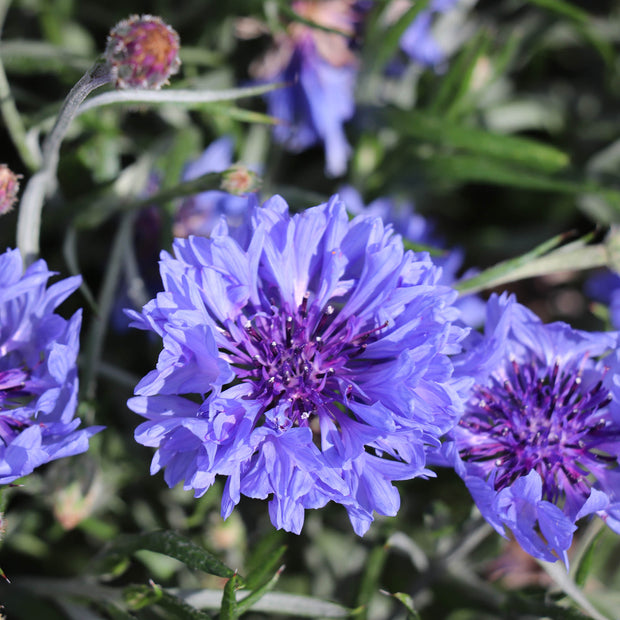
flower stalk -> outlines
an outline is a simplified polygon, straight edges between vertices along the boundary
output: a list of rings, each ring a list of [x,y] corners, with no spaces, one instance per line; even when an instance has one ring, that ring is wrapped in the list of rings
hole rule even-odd
[[[42,208],[47,194],[53,191],[55,186],[60,147],[69,127],[81,104],[91,92],[111,81],[112,77],[108,65],[99,58],[94,64],[75,85],[68,95],[57,117],[55,124],[43,143],[41,168],[30,179],[26,185],[20,206],[17,227],[17,243],[26,267],[35,260],[39,252],[39,238]]]

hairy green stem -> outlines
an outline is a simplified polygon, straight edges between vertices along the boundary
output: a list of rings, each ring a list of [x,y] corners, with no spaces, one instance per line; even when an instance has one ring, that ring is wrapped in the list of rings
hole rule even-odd
[[[17,226],[17,244],[26,266],[35,260],[39,252],[39,238],[41,222],[41,214],[46,195],[53,190],[55,186],[60,147],[68,129],[80,106],[87,96],[95,89],[111,81],[111,75],[107,64],[99,59],[75,85],[68,95],[57,117],[55,124],[43,143],[41,168],[29,180],[24,191],[20,205]]]

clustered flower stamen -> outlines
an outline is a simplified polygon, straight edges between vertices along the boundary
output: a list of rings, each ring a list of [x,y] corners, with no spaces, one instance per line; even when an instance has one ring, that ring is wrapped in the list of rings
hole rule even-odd
[[[498,491],[510,485],[518,478],[536,469],[543,480],[543,498],[555,503],[562,500],[567,484],[586,499],[589,494],[588,475],[617,462],[616,457],[601,451],[600,446],[620,438],[620,433],[599,416],[598,412],[611,402],[610,394],[601,381],[588,388],[584,388],[581,369],[576,373],[561,372],[557,362],[549,369],[539,362],[520,364],[515,360],[508,366],[505,379],[493,377],[490,386],[475,386],[468,411],[459,424],[477,437],[476,443],[461,451],[461,459],[478,463],[490,473],[495,469],[494,488]]]

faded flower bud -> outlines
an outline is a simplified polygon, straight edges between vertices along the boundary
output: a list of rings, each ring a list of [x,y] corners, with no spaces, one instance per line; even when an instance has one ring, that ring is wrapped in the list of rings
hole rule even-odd
[[[105,52],[105,56],[115,79],[116,87],[120,89],[129,88],[159,89],[162,85],[167,84],[170,76],[177,73],[181,64],[179,56],[180,39],[176,31],[160,18],[152,15],[134,15],[120,22],[110,32]]]
[[[16,175],[6,164],[0,164],[0,216],[11,211],[16,201],[19,188],[19,179],[22,175]]]

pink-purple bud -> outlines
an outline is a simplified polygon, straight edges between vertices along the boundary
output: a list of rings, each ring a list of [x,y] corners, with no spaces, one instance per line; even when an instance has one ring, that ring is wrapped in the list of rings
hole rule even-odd
[[[19,188],[19,179],[22,175],[17,175],[11,171],[9,167],[4,164],[0,164],[0,216],[11,211],[16,201]]]
[[[105,56],[116,82],[116,87],[120,89],[129,88],[158,89],[163,85],[168,83],[168,78],[179,71],[181,63],[179,56],[180,41],[178,33],[160,18],[152,15],[134,15],[117,24],[110,32],[105,52]]]

